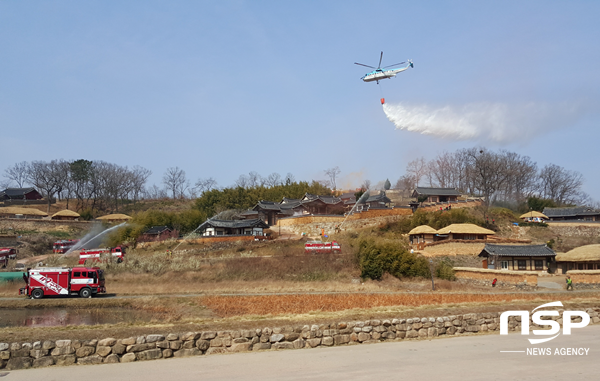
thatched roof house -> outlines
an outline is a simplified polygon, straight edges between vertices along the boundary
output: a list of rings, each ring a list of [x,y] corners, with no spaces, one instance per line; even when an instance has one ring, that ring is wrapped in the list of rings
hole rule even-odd
[[[569,251],[566,253],[561,253],[557,254],[556,259],[558,266],[562,269],[564,273],[569,270],[600,270],[600,244],[593,244],[579,247]]]
[[[435,229],[427,225],[422,225],[412,229],[409,233],[409,238],[411,245],[415,244],[426,243],[430,243],[434,241],[434,238],[437,233]]]
[[[472,224],[465,223],[463,224],[452,224],[444,228],[440,229],[436,232],[439,239],[477,240],[486,240],[488,235],[492,235],[496,234],[492,230],[486,229],[476,225]]]
[[[73,211],[66,209],[58,212],[52,215],[51,219],[56,220],[77,220],[80,218],[80,214],[77,213]]]
[[[0,217],[19,218],[17,217],[26,218],[38,218],[47,217],[48,215],[47,213],[43,212],[38,209],[33,208],[17,207],[2,207],[0,210]]]
[[[110,214],[108,215],[102,216],[95,219],[105,222],[123,222],[133,218],[129,216],[124,214]]]

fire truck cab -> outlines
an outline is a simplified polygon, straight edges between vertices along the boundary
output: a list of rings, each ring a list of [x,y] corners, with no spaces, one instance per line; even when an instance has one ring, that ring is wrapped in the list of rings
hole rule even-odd
[[[79,241],[78,239],[73,239],[75,240],[61,240],[54,242],[53,247],[53,253],[58,253],[63,254],[76,245]]]
[[[125,247],[121,246],[118,246],[113,248],[97,249],[86,250],[84,249],[80,251],[79,256],[79,264],[84,265],[88,261],[93,263],[94,262],[110,261],[113,260],[119,263],[123,262],[125,254]]]
[[[98,293],[106,293],[104,274],[102,270],[97,267],[90,268],[84,267],[76,267],[74,268],[44,268],[28,269],[27,274],[23,273],[23,278],[27,284],[27,286],[19,290],[19,295],[27,295],[34,299],[40,299],[46,296],[65,296],[78,295],[84,298],[89,298]]]
[[[0,248],[0,268],[4,268],[7,266],[9,259],[12,260],[16,259],[16,255],[18,252],[16,249],[12,248]]]

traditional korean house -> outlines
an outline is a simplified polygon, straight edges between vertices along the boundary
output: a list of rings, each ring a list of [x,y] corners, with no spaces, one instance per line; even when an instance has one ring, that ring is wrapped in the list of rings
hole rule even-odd
[[[413,229],[408,233],[411,246],[414,245],[424,243],[430,243],[434,242],[434,238],[438,231],[427,225],[422,225]]]
[[[173,230],[165,226],[153,226],[145,231],[145,232],[138,237],[137,242],[145,242],[162,241],[171,238],[176,238],[180,235],[177,230]]]
[[[436,232],[435,241],[446,240],[446,239],[457,240],[487,240],[487,237],[496,233],[491,230],[483,228],[479,226],[472,224],[466,224],[452,224],[444,228],[440,229]]]
[[[0,200],[6,201],[19,200],[40,200],[44,197],[36,190],[31,187],[29,188],[8,188],[0,192]]]
[[[264,229],[270,228],[263,220],[256,218],[258,219],[242,220],[220,220],[210,219],[201,224],[198,229],[203,236],[220,236],[243,235],[249,235],[260,236],[264,235]]]
[[[570,270],[600,270],[600,244],[593,244],[579,247],[569,251],[566,253],[557,253],[556,258],[557,265],[563,274]]]
[[[80,214],[70,210],[66,209],[58,212],[52,215],[51,219],[54,220],[79,220],[80,216]]]
[[[556,268],[556,253],[551,249],[545,245],[512,245],[486,244],[479,257],[485,258],[484,265],[487,261],[487,268],[495,269],[508,270],[543,271],[554,271]]]
[[[461,195],[461,193],[455,188],[441,188],[421,187],[417,187],[412,193],[411,197],[418,199],[419,197],[426,196],[427,198],[426,202],[456,202]]]
[[[600,210],[597,210],[590,207],[581,206],[577,207],[551,208],[547,207],[543,209],[543,214],[547,216],[550,221],[564,221],[568,220],[591,221],[600,221]]]

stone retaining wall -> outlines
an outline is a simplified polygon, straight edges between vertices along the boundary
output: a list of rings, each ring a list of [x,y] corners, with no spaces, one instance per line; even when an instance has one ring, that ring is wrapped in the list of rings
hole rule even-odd
[[[471,313],[469,314],[434,317],[421,317],[347,322],[244,330],[191,332],[183,333],[155,334],[121,339],[109,338],[98,340],[81,341],[77,340],[38,341],[31,343],[0,343],[0,369],[12,370],[59,365],[77,365],[142,361],[174,357],[196,356],[236,352],[295,349],[374,343],[386,341],[400,341],[410,339],[428,339],[440,336],[457,336],[499,330],[499,321],[500,313]],[[511,316],[509,320],[509,330],[513,331],[521,329],[521,316]],[[592,325],[600,322],[599,307],[586,310],[590,315]],[[530,322],[530,329],[538,329],[538,326]],[[562,324],[562,320],[558,316],[552,318]]]
[[[454,267],[455,275],[457,279],[464,279],[480,281],[485,281],[490,283],[495,277],[499,283],[507,285],[520,285],[537,286],[538,280],[538,273],[531,271],[520,271],[500,270],[484,269],[461,267]]]
[[[565,274],[570,276],[574,283],[574,287],[581,288],[588,288],[593,289],[600,288],[600,270],[570,270]]]

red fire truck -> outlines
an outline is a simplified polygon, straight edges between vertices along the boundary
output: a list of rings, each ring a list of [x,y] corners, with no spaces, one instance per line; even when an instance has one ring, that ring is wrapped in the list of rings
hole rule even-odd
[[[58,253],[63,254],[76,245],[79,241],[79,239],[74,239],[76,240],[62,240],[56,241],[53,245],[53,253]]]
[[[27,295],[34,299],[40,299],[46,296],[63,296],[78,295],[83,298],[88,298],[95,294],[106,292],[104,275],[103,271],[98,268],[74,267],[76,268],[44,268],[28,269],[27,274],[22,274],[27,286],[19,290],[19,295]]]
[[[341,253],[341,248],[340,244],[335,241],[328,242],[316,241],[307,241],[305,244],[305,253]]]
[[[95,262],[100,262],[105,261],[114,260],[118,263],[123,262],[125,254],[125,247],[121,246],[118,246],[113,248],[81,250],[79,254],[79,265],[85,265],[86,261]]]
[[[16,255],[18,252],[16,249],[12,248],[0,248],[0,266],[1,268],[5,268],[7,266],[9,258],[10,259],[12,260],[16,259]]]

